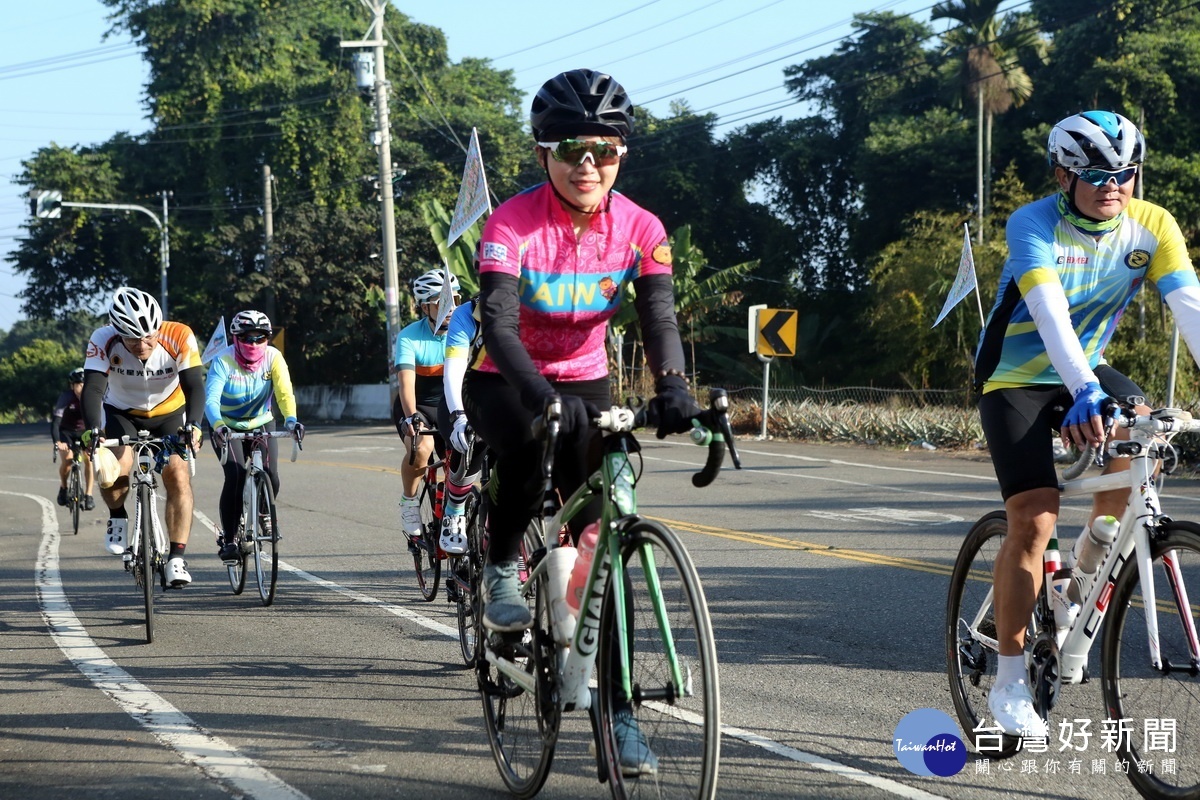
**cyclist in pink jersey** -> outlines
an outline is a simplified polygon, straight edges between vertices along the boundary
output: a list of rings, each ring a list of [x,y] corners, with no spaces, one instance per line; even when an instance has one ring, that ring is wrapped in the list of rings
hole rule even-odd
[[[675,316],[670,245],[661,221],[613,189],[633,126],[634,109],[623,88],[610,75],[579,68],[546,81],[533,100],[531,118],[537,160],[547,175],[547,181],[508,200],[492,214],[481,236],[479,302],[486,359],[467,375],[464,401],[471,424],[496,455],[496,479],[490,482],[489,547],[483,575],[484,625],[494,631],[519,631],[531,625],[530,613],[518,590],[516,563],[520,538],[540,503],[540,452],[529,427],[555,395],[563,399],[563,415],[554,467],[555,483],[565,497],[600,465],[600,438],[588,421],[611,402],[605,342],[606,324],[619,307],[622,288],[631,283],[656,392],[649,407],[659,438],[689,430],[688,418],[699,411],[688,389],[683,351]],[[628,723],[617,728],[623,770],[653,772],[655,761],[630,714]],[[600,515],[597,507],[571,521],[573,538]]]

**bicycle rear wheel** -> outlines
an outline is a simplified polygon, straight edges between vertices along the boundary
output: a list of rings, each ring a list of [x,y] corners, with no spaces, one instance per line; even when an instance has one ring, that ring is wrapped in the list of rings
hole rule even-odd
[[[422,523],[422,534],[410,543],[410,550],[413,556],[418,585],[422,598],[429,603],[436,598],[441,574],[441,563],[437,555],[440,532],[438,528],[440,521],[435,519],[434,510],[434,498],[435,486],[428,481],[424,481],[420,495],[420,508]]]
[[[138,530],[133,534],[139,536],[139,551],[134,560],[134,578],[143,591],[146,639],[147,643],[152,643],[154,631],[154,541],[152,516],[155,512],[149,487],[143,484],[138,486],[136,498],[137,506]]]
[[[1117,577],[1102,642],[1102,689],[1108,718],[1132,721],[1128,736],[1120,736],[1116,756],[1128,764],[1128,778],[1142,795],[1149,798],[1200,798],[1200,665],[1196,648],[1196,600],[1200,600],[1200,525],[1189,522],[1168,522],[1163,535],[1151,542],[1152,568],[1157,612],[1158,638],[1163,670],[1151,666],[1146,614],[1136,562],[1132,556]]]
[[[466,667],[471,668],[475,666],[478,655],[475,631],[480,608],[479,595],[480,587],[481,553],[479,547],[481,535],[479,528],[482,524],[478,495],[473,491],[468,497],[464,510],[467,526],[467,553],[450,559],[451,578],[446,579],[456,581],[457,596],[456,607],[460,649]]]
[[[553,759],[560,715],[557,691],[557,661],[550,626],[545,577],[528,585],[526,594],[534,620],[531,630],[515,634],[492,634],[483,628],[482,615],[477,615],[476,634],[482,644],[476,666],[489,741],[502,780],[511,793],[520,798],[531,798],[537,794],[547,779]],[[483,647],[520,665],[536,687],[531,693],[502,673],[484,657]],[[532,553],[542,546],[539,526],[531,524],[522,543],[522,553]]]
[[[992,607],[992,584],[995,559],[1007,533],[1007,519],[1004,511],[993,511],[975,523],[961,546],[951,577],[947,600],[946,625],[946,648],[947,670],[953,703],[966,741],[978,752],[990,758],[1007,758],[1019,751],[1020,741],[1017,737],[1000,736],[993,725],[989,731],[984,729],[991,718],[988,703],[988,695],[995,681],[998,655],[997,634]]]
[[[654,522],[639,519],[623,534],[620,556],[626,574],[625,641],[630,669],[630,695],[625,695],[617,634],[618,587],[610,583],[601,609],[598,664],[599,731],[610,788],[614,798],[712,798],[716,795],[721,741],[719,683],[716,649],[704,593],[691,558],[673,530]],[[661,626],[652,602],[656,587],[662,599],[663,615]],[[622,741],[627,763],[621,764]]]
[[[273,488],[269,476],[264,472],[259,472],[254,477],[257,500],[257,517],[247,529],[251,533],[257,588],[264,607],[271,605],[275,596],[279,555],[278,548],[278,540],[279,534]]]
[[[79,529],[79,524],[82,507],[83,495],[80,472],[81,468],[77,457],[72,465],[68,475],[67,494],[72,520],[73,534],[77,536]]]

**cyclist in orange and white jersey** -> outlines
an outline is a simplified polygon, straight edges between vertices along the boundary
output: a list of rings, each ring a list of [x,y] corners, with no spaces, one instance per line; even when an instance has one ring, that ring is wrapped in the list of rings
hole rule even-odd
[[[204,383],[199,350],[193,330],[179,322],[163,322],[160,307],[151,295],[131,287],[121,287],[115,291],[109,310],[109,324],[96,330],[89,341],[84,368],[83,411],[88,433],[103,440],[148,430],[152,436],[174,434],[183,429],[193,449],[199,446],[200,424],[204,409]],[[183,556],[190,535],[193,501],[188,467],[178,454],[172,454],[162,473],[166,494],[166,524],[170,545],[166,574],[168,583],[179,588],[191,582]],[[110,512],[105,548],[111,554],[124,554],[127,544],[127,513],[123,504],[128,493],[132,454],[128,447],[113,449],[122,470],[115,484],[100,489]]]

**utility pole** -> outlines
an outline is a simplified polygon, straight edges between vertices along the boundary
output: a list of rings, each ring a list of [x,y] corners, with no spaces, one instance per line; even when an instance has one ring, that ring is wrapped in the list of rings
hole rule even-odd
[[[263,179],[264,209],[264,231],[265,235],[264,252],[264,271],[266,279],[266,288],[264,294],[264,312],[268,318],[272,320],[272,324],[277,324],[275,317],[275,293],[272,254],[273,232],[273,222],[272,209],[273,205],[272,190],[273,179],[269,165],[264,165],[262,169]]]
[[[161,308],[164,320],[167,319],[168,307],[168,294],[167,271],[169,264],[169,236],[168,213],[168,198],[172,196],[171,192],[164,189],[161,193],[162,205],[162,223],[160,227],[160,276]]]
[[[372,48],[374,57],[374,76],[373,93],[376,112],[376,128],[373,139],[378,148],[379,162],[379,182],[384,272],[385,300],[387,323],[387,346],[385,350],[390,361],[390,354],[399,326],[398,287],[398,271],[395,234],[393,172],[390,149],[390,122],[388,108],[388,92],[390,85],[386,79],[385,60],[384,13],[388,0],[359,0],[373,15],[372,22],[363,40],[340,42],[342,48]],[[389,363],[388,372],[394,390],[397,384]]]

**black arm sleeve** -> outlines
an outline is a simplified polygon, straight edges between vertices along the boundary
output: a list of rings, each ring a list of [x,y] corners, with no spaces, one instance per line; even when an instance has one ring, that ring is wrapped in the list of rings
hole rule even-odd
[[[57,443],[59,439],[61,427],[61,413],[57,407],[52,415],[51,424],[51,437],[53,442]]]
[[[86,370],[84,385],[81,398],[81,407],[86,428],[91,429],[99,428],[101,423],[103,399],[107,388],[108,378],[106,373],[93,370]]]
[[[185,415],[185,422],[199,425],[203,419],[205,399],[204,372],[203,367],[192,367],[179,372],[179,381],[186,400]]]
[[[686,364],[675,311],[672,279],[670,275],[649,275],[636,279],[633,283],[636,294],[634,300],[640,323],[648,363],[655,380],[656,389],[661,390],[662,373],[671,370],[685,371]]]
[[[485,350],[509,384],[517,388],[524,406],[535,413],[540,413],[544,397],[554,391],[548,381],[538,370],[520,339],[519,330],[519,301],[517,277],[501,273],[489,272],[480,275],[481,290],[480,295],[481,325]]]

